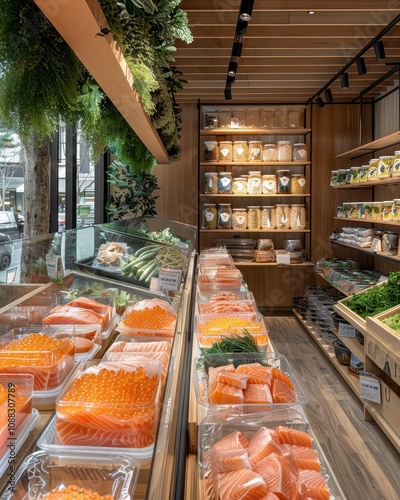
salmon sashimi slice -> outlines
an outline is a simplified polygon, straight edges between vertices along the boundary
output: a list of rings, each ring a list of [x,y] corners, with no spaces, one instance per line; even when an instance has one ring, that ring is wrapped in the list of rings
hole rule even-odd
[[[219,372],[223,371],[230,372],[235,372],[235,369],[233,364],[229,364],[227,365],[215,367],[211,367],[209,368],[208,377],[208,383],[209,395],[211,395],[215,390],[217,386],[218,380],[218,376]]]
[[[144,352],[148,351],[153,352],[159,352],[161,351],[170,354],[172,349],[170,342],[165,341],[145,342],[129,342],[119,341],[113,343],[108,350],[108,352],[136,352],[134,351]]]
[[[299,470],[303,469],[314,470],[320,472],[321,466],[319,458],[318,453],[315,449],[307,447],[301,446],[291,446],[290,448]]]
[[[249,459],[247,450],[243,449],[233,450],[217,450],[214,448],[212,448],[210,457],[212,469],[213,470],[219,473],[222,472],[227,472],[244,468],[252,469],[252,466]]]
[[[241,313],[256,312],[254,304],[248,301],[216,301],[205,304],[199,304],[199,309],[201,314]]]
[[[218,382],[220,382],[237,387],[241,389],[246,389],[248,379],[248,375],[243,373],[232,372],[224,371],[225,370],[218,372]]]
[[[287,445],[281,444],[281,453],[278,457],[278,458],[282,465],[283,465],[288,468],[295,478],[297,482],[297,480],[299,476],[299,469],[296,462],[294,457],[291,451],[291,447]]]
[[[257,431],[251,438],[249,441],[248,450],[250,460],[253,466],[259,461],[273,453],[280,453],[281,448],[274,430],[264,427],[260,427]]]
[[[271,492],[267,492],[269,493],[262,499],[265,500],[280,500],[280,498],[278,496]]]
[[[43,324],[49,325],[66,324],[100,324],[104,327],[104,320],[103,316],[94,311],[87,309],[67,306],[65,305],[60,305],[50,311],[50,314],[43,319]]]
[[[218,382],[216,387],[214,391],[210,395],[210,402],[214,404],[244,404],[244,397],[243,390],[237,387],[224,383]]]
[[[252,363],[250,364],[243,364],[238,366],[236,371],[239,373],[245,373],[249,375],[248,383],[255,384],[267,384],[271,389],[273,378],[270,367],[263,366],[258,363]]]
[[[108,324],[112,317],[112,310],[111,306],[102,303],[94,300],[87,297],[79,297],[74,299],[67,304],[69,306],[82,308],[92,310],[100,314],[104,317],[105,324]]]
[[[239,470],[218,474],[218,498],[221,500],[241,499],[252,500],[261,500],[268,492],[265,482],[260,475],[249,469],[244,468]]]
[[[273,493],[281,499],[292,500],[295,494],[297,482],[296,478],[286,466],[280,462],[279,457],[273,453],[259,462],[254,466],[253,471],[260,475],[266,483],[268,491]]]
[[[221,292],[212,295],[209,300],[210,302],[219,301],[231,301],[242,300],[242,298],[240,295],[230,292]]]
[[[268,385],[264,384],[259,384],[249,383],[244,391],[244,404],[263,404],[272,403],[273,401],[272,397],[271,392]]]
[[[294,403],[297,401],[296,392],[289,387],[286,383],[278,379],[274,379],[272,385],[272,395],[274,403]]]
[[[275,430],[276,435],[278,436],[278,440],[280,443],[298,446],[302,446],[312,448],[312,438],[310,434],[306,432],[284,426],[278,426]]]
[[[290,389],[294,391],[295,389],[294,385],[292,381],[288,375],[280,369],[276,367],[272,367],[271,373],[274,379],[278,379],[284,382],[288,385]]]
[[[166,378],[170,359],[168,354],[162,351],[158,352],[144,351],[146,352],[134,351],[112,352],[108,351],[103,359],[103,360],[108,361],[120,361],[124,362],[128,361],[139,361],[156,360],[160,362],[162,381],[164,383]]]
[[[302,470],[299,472],[299,476],[297,484],[298,498],[301,500],[329,500],[330,496],[329,490],[326,481],[320,472],[312,470]]]
[[[216,442],[213,446],[214,449],[219,450],[231,450],[246,449],[249,445],[249,441],[245,435],[239,431],[235,431],[225,436]]]

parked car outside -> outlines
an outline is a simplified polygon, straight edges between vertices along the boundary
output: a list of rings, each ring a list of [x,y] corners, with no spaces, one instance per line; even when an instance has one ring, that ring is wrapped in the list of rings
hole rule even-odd
[[[9,235],[11,240],[18,239],[20,238],[20,234],[18,226],[14,212],[8,211],[0,211],[0,231],[1,233]]]
[[[13,248],[13,244],[11,240],[9,235],[0,232],[0,271],[6,270],[10,266],[11,262]]]

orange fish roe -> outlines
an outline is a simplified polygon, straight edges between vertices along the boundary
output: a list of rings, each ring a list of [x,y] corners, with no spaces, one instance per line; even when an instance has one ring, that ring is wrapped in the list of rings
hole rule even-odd
[[[20,339],[12,341],[0,350],[0,368],[20,364],[22,359],[27,361],[22,364],[32,364],[38,366],[46,366],[54,363],[59,360],[65,355],[69,353],[73,354],[74,350],[74,346],[73,341],[66,339],[55,339],[45,334],[34,332]],[[18,362],[16,364],[16,358],[18,358]]]
[[[175,328],[174,327],[176,319],[176,315],[167,311],[158,305],[151,308],[133,309],[121,322],[124,326],[137,329],[158,330]]]
[[[49,493],[42,497],[39,498],[42,500],[113,500],[113,495],[101,495],[98,493],[75,485],[71,485],[67,487],[57,488],[53,490]]]
[[[215,317],[202,323],[199,323],[197,327],[198,333],[204,335],[213,335],[223,333],[241,333],[245,329],[252,333],[260,333],[265,331],[264,325],[260,322],[249,320],[245,318],[230,317],[221,316],[219,317]]]

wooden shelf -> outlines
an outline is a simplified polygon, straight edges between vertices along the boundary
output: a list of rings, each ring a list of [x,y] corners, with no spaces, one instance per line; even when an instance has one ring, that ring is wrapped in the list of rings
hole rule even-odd
[[[324,339],[319,334],[313,327],[311,323],[306,320],[294,309],[293,311],[295,315],[301,324],[314,340],[331,362],[359,399],[360,395],[359,382],[358,378],[350,374],[347,366],[341,365],[337,360],[334,354],[333,349],[328,342]]]
[[[399,184],[400,182],[400,176],[396,177],[392,177],[379,180],[375,181],[370,181],[352,184],[348,184],[340,186],[330,186],[334,189],[352,189],[356,188],[360,189],[369,187],[386,185]]]
[[[341,159],[349,159],[365,155],[372,152],[383,149],[390,146],[400,143],[400,130],[391,134],[385,136],[381,138],[365,144],[351,150],[341,153],[334,158]]]
[[[253,166],[251,167],[260,166],[278,166],[282,167],[289,166],[300,166],[311,165],[311,161],[274,161],[266,162],[262,161],[244,162],[232,162],[234,161],[228,162],[221,161],[211,162],[206,162],[202,161],[204,162],[200,162],[200,166],[235,166],[240,167]]]
[[[221,233],[219,234],[226,233],[310,233],[310,229],[266,229],[218,229],[212,230],[210,229],[200,229],[200,233]]]
[[[331,243],[340,246],[356,250],[363,253],[370,254],[370,255],[390,260],[395,262],[400,263],[400,257],[398,256],[393,256],[387,255],[381,252],[374,252],[372,251],[368,248],[362,248],[358,246],[349,244],[336,240],[331,240]]]
[[[256,128],[216,128],[212,129],[200,129],[200,136],[231,135],[283,135],[287,136],[294,135],[305,135],[311,132],[311,129],[307,128],[299,128],[301,129],[293,128],[276,128],[272,129]]]
[[[216,194],[200,194],[200,197],[209,198],[232,197],[239,198],[246,197],[250,197],[255,198],[253,197],[274,198],[303,198],[312,196],[309,194],[253,194],[237,194],[227,193],[225,194],[221,193]]]
[[[120,50],[110,34],[103,36],[97,36],[101,29],[110,27],[97,0],[77,0],[73,2],[57,2],[56,5],[46,0],[34,0],[39,8],[74,52],[118,110],[159,164],[170,164],[169,158],[166,150],[148,115],[144,110],[136,93],[133,89],[134,79]]]
[[[334,288],[347,297],[350,295],[346,292],[345,292],[328,281],[324,275],[320,272],[316,272],[317,275],[321,277],[324,281]]]
[[[234,259],[234,264],[239,267],[242,266],[252,266],[265,267],[263,266],[287,267],[291,266],[292,267],[314,267],[313,263],[309,261],[305,261],[301,263],[293,264],[278,264],[275,262],[257,262],[251,261],[253,262],[235,261]]]
[[[400,221],[394,221],[374,220],[364,219],[354,218],[334,217],[334,220],[340,220],[346,222],[346,221],[363,223],[374,224],[379,224],[396,226],[400,226]]]

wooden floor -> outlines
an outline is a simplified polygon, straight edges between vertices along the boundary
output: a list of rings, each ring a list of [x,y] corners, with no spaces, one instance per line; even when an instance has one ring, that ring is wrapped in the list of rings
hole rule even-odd
[[[299,382],[310,399],[306,407],[307,418],[338,480],[347,500],[400,500],[400,455],[375,423],[365,422],[361,403],[344,381],[317,345],[294,316],[267,316],[266,321],[270,330],[270,337],[276,351],[286,356]]]

